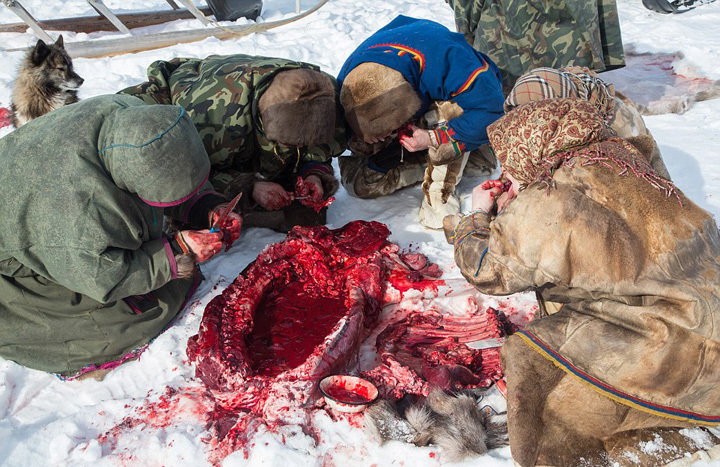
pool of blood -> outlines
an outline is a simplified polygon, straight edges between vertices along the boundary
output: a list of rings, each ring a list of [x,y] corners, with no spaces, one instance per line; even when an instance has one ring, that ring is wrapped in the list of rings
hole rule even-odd
[[[246,336],[246,344],[253,371],[255,375],[272,377],[302,364],[325,339],[347,311],[343,300],[336,297],[314,296],[306,292],[302,282],[293,282],[274,289],[263,300],[256,311],[252,332]]]
[[[324,390],[326,394],[338,402],[354,404],[358,404],[367,403],[371,401],[368,387],[356,384],[349,388],[348,385],[341,382],[339,382],[334,385],[329,387]]]

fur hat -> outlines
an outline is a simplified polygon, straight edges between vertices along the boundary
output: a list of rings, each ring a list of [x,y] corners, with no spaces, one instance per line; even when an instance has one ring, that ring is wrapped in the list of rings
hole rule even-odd
[[[266,136],[269,140],[291,146],[305,146],[329,143],[334,137],[336,114],[335,85],[329,76],[315,70],[304,68],[280,71],[259,99],[258,108]]]
[[[421,100],[411,84],[405,79],[401,73],[386,66],[371,62],[366,62],[359,65],[349,72],[343,83],[340,95],[340,99],[345,111],[347,121],[354,132],[362,139],[383,138],[406,123],[420,110]]]

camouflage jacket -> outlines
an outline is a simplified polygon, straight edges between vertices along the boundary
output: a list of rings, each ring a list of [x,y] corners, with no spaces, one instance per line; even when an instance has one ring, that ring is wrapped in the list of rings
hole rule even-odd
[[[577,1],[563,0],[552,2],[510,0],[505,2],[487,0],[445,0],[454,10],[457,29],[475,49],[486,54],[498,65],[503,75],[503,85],[509,89],[519,77],[533,68],[542,67],[584,66],[599,72],[622,67],[625,63],[616,0]]]
[[[124,89],[120,93],[135,96],[148,103],[175,104],[185,108],[200,134],[211,161],[212,169],[211,181],[217,190],[226,194],[233,194],[232,182],[249,174],[256,174],[289,188],[294,183],[296,175],[305,175],[316,172],[325,177],[332,173],[331,158],[340,155],[346,148],[345,128],[339,107],[335,137],[330,144],[298,148],[276,144],[265,137],[258,107],[259,98],[279,71],[298,68],[319,68],[310,64],[277,58],[269,58],[237,54],[228,56],[211,56],[204,59],[178,58],[168,61],[155,61],[148,69],[148,82]]]

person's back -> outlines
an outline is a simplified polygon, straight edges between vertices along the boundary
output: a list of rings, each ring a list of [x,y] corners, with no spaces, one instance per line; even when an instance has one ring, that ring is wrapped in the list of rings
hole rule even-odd
[[[336,101],[335,79],[312,64],[280,58],[236,54],[221,56],[210,56],[203,59],[183,58],[153,62],[148,69],[148,81],[125,89],[119,93],[135,96],[149,103],[173,103],[186,109],[202,139],[212,164],[211,182],[218,191],[230,197],[245,192],[239,207],[248,226],[260,226],[286,231],[294,225],[324,225],[326,208],[318,212],[291,198],[298,177],[315,182],[319,200],[332,196],[339,187],[330,161],[346,149],[345,124]]]
[[[30,122],[0,140],[0,185],[5,194],[0,209],[0,313],[4,322],[0,330],[0,356],[37,369],[70,375],[89,365],[111,365],[125,360],[159,333],[177,313],[193,286],[193,261],[189,265],[188,275],[180,277],[178,259],[163,231],[163,215],[169,210],[183,210],[199,191],[213,189],[206,183],[210,165],[200,139],[183,109],[176,106],[149,106],[129,96],[99,96],[58,110]]]
[[[502,69],[503,83],[508,92],[519,77],[533,68],[544,67],[583,66],[599,72],[623,67],[625,63],[620,27],[615,0],[586,0],[580,1],[566,0],[558,2],[542,1],[535,2],[517,1],[446,0],[455,13],[455,21],[457,29],[475,49],[485,53]]]
[[[483,293],[504,295],[534,289],[546,314],[508,339],[501,350],[508,383],[510,441],[514,458],[522,465],[576,463],[580,457],[601,459],[604,439],[638,428],[677,427],[720,422],[717,374],[701,362],[718,360],[720,305],[717,284],[720,279],[720,234],[711,215],[687,199],[672,183],[658,175],[633,145],[612,135],[597,108],[582,99],[553,99],[530,102],[517,107],[489,128],[491,143],[505,172],[521,189],[498,213],[489,189],[479,198],[477,210],[461,219],[454,231],[455,258],[464,276]],[[541,421],[543,428],[536,431],[528,420]],[[555,433],[561,427],[565,436],[560,440]],[[569,400],[573,402],[573,411],[564,410]]]

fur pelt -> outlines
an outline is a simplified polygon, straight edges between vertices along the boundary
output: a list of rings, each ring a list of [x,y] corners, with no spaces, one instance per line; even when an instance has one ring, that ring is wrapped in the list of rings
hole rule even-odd
[[[366,428],[371,435],[383,442],[391,440],[400,440],[422,446],[433,444],[439,446],[448,460],[454,462],[486,453],[488,450],[508,445],[507,424],[492,419],[492,413],[481,409],[478,405],[474,397],[465,394],[449,395],[439,388],[434,388],[422,403],[404,406],[408,402],[400,402],[397,407],[388,401],[382,401],[369,408],[366,414]]]
[[[457,154],[454,146],[450,143],[443,143],[436,148],[430,147],[428,151],[428,158],[434,165],[439,166],[446,165],[456,160],[461,156]]]
[[[191,255],[184,254],[182,255],[175,255],[175,257],[177,268],[177,278],[181,279],[185,279],[193,277],[196,272],[196,263]]]
[[[266,137],[272,141],[292,146],[306,146],[329,143],[335,134],[336,114],[335,85],[329,77],[318,71],[304,68],[279,72],[259,99],[258,107]]]
[[[630,143],[637,149],[638,149],[649,163],[656,148],[656,143],[653,137],[649,135],[641,135],[625,138]]]
[[[64,48],[63,36],[60,36],[54,44],[48,45],[39,39],[35,47],[27,54],[21,64],[13,87],[11,108],[13,125],[18,128],[30,121],[58,108],[78,101],[77,91],[84,81],[73,69],[72,61]]]
[[[340,100],[345,110],[347,122],[360,139],[365,140],[384,138],[409,121],[417,114],[421,106],[420,98],[411,84],[397,71],[385,66],[375,63],[367,62],[359,65],[348,74],[343,84],[340,95]]]

